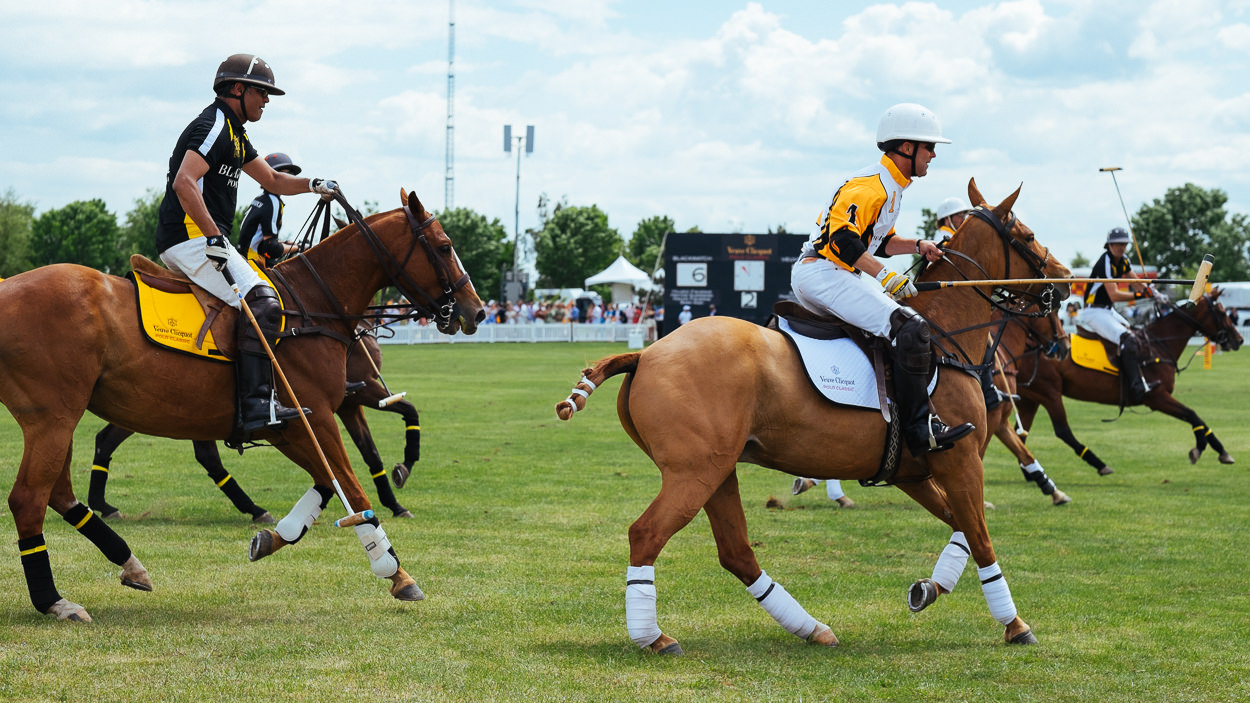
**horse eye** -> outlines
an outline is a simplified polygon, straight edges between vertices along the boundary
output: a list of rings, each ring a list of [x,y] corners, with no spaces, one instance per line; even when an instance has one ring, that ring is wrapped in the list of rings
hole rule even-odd
[[[443,244],[438,247],[439,253],[444,256],[449,256],[452,252],[452,246],[449,244]]]

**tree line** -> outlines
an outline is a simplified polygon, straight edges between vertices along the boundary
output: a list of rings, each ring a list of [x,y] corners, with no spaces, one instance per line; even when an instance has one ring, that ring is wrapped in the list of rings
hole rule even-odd
[[[149,189],[122,218],[110,213],[102,199],[76,201],[34,216],[35,207],[10,187],[0,198],[0,277],[8,277],[26,270],[53,263],[75,263],[120,275],[129,271],[129,256],[137,252],[157,261],[154,238],[162,192]],[[1250,216],[1227,211],[1227,193],[1186,183],[1143,205],[1131,219],[1134,236],[1144,262],[1158,267],[1159,277],[1178,278],[1193,277],[1205,252],[1216,256],[1211,278],[1216,281],[1250,280]],[[525,233],[533,243],[539,277],[536,288],[581,288],[585,279],[607,267],[620,254],[643,271],[652,272],[657,267],[665,234],[678,231],[673,218],[659,214],[640,221],[628,240],[609,224],[608,215],[596,205],[570,205],[566,198],[554,203],[544,193],[538,201],[539,224]],[[444,229],[451,235],[462,261],[483,298],[497,296],[503,272],[512,266],[515,245],[501,221],[466,207],[436,213]],[[937,226],[934,212],[924,209],[917,235],[930,237]],[[1089,233],[1095,258],[1106,233]],[[1088,266],[1090,260],[1078,252],[1073,268]],[[238,210],[234,224],[235,241],[244,210]],[[376,203],[366,202],[364,212],[376,211]],[[701,231],[693,226],[687,232]]]

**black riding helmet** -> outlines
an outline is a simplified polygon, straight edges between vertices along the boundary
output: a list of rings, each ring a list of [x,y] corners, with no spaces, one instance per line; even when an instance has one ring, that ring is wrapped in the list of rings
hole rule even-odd
[[[284,171],[292,175],[298,175],[303,169],[294,163],[286,153],[276,152],[268,155],[264,158],[271,168],[278,171]]]
[[[267,63],[258,56],[249,54],[234,54],[220,64],[215,77],[213,86],[215,93],[223,83],[240,82],[246,84],[257,86],[266,90],[270,95],[282,95],[286,93],[276,87],[273,72]]]

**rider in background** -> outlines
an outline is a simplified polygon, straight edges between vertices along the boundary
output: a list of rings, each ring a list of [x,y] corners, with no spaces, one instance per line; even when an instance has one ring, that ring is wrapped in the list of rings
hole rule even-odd
[[[972,208],[966,200],[957,196],[953,196],[942,201],[937,208],[936,215],[938,226],[933,238],[936,243],[940,246],[946,243],[967,217]]]
[[[285,255],[297,252],[299,248],[295,243],[279,241],[278,236],[282,227],[284,204],[280,195],[263,189],[261,195],[253,199],[241,222],[238,249],[247,259],[254,261],[261,270],[266,269],[275,261]],[[265,156],[264,161],[277,172],[297,175],[303,170],[284,153],[276,152]]]
[[[1115,309],[1113,304],[1154,296],[1153,289],[1143,282],[1128,283],[1131,290],[1125,290],[1118,284],[1090,283],[1084,299],[1085,305],[1077,314],[1077,324],[1095,333],[1100,337],[1119,345],[1121,377],[1127,385],[1133,402],[1138,404],[1150,389],[1140,371],[1140,350],[1128,323]],[[1090,278],[1138,279],[1125,255],[1131,236],[1124,228],[1116,227],[1109,231],[1103,252],[1092,268]]]
[[[301,178],[274,170],[253,148],[243,128],[246,122],[260,120],[270,95],[285,94],[276,87],[272,70],[260,57],[247,54],[234,54],[220,64],[212,85],[217,96],[182,132],[170,158],[164,197],[160,206],[156,245],[166,267],[180,272],[219,299],[239,309],[240,302],[221,272],[227,270],[271,343],[280,327],[282,313],[273,289],[263,283],[241,254],[229,244],[241,173],[247,173],[267,191],[285,195],[312,192],[331,197],[338,189],[333,181]],[[240,429],[246,434],[266,428],[278,429],[302,411],[282,406],[272,394],[272,367],[259,338],[246,316],[239,314],[237,332],[239,354],[235,365]]]
[[[914,179],[926,175],[937,143],[951,143],[941,135],[940,122],[930,110],[917,104],[905,103],[890,107],[879,120],[876,142],[883,155],[879,162],[858,171],[841,183],[817,216],[817,224],[792,270],[792,289],[798,301],[809,310],[834,315],[871,334],[894,341],[895,386],[904,438],[913,456],[947,449],[975,428],[968,422],[951,428],[930,411],[927,384],[931,352],[929,325],[916,311],[895,302],[918,292],[907,276],[887,270],[876,257],[918,253],[932,263],[944,255],[933,241],[899,237],[894,230],[903,191]]]

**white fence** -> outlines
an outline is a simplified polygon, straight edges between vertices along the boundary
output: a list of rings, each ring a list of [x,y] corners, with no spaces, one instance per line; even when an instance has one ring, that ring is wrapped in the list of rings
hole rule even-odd
[[[467,335],[460,333],[450,336],[439,332],[435,326],[403,323],[391,326],[394,336],[387,338],[385,331],[378,337],[381,344],[441,344],[519,342],[535,343],[540,342],[629,342],[632,348],[641,348],[644,342],[655,341],[654,322],[643,324],[595,324],[591,323],[509,324],[488,324],[479,326],[475,334]]]

